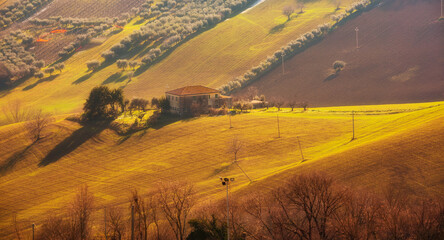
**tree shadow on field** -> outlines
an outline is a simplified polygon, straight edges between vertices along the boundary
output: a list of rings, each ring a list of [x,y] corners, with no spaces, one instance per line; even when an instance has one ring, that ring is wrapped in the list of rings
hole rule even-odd
[[[66,155],[67,155],[75,150],[84,143],[90,139],[95,137],[108,127],[110,122],[104,122],[92,124],[87,124],[72,133],[72,134],[57,145],[43,158],[39,164],[39,167],[43,167],[55,162],[59,160]]]
[[[117,72],[119,73],[115,73],[110,76],[104,81],[103,81],[101,85],[110,84],[108,83],[113,83],[113,82],[115,83],[125,81],[123,80],[127,79],[127,76],[122,74],[122,72]]]
[[[58,78],[59,74],[50,76],[40,79],[36,82],[30,85],[29,85],[22,89],[22,91],[26,91],[31,89],[38,85],[39,84],[44,82],[48,82],[53,81],[57,76]]]
[[[96,73],[105,68],[111,65],[115,61],[104,61],[106,62],[102,62],[98,68],[91,72],[87,73],[73,82],[72,84],[79,84],[87,80],[91,77]]]
[[[281,32],[285,27],[287,23],[291,21],[293,19],[298,18],[299,15],[303,13],[298,13],[294,16],[290,17],[290,19],[288,19],[283,23],[279,24],[275,26],[269,30],[269,34],[273,34]]]
[[[5,161],[4,162],[1,166],[0,164],[0,176],[3,176],[10,170],[23,158],[25,154],[36,142],[35,140],[34,142],[29,145],[22,150],[14,154]]]
[[[332,73],[334,74],[331,74],[323,80],[323,82],[327,82],[332,80],[336,78],[338,75],[337,73]]]
[[[79,84],[89,79],[93,74],[93,72],[86,74],[83,76],[77,79],[77,80],[72,83],[73,84]]]

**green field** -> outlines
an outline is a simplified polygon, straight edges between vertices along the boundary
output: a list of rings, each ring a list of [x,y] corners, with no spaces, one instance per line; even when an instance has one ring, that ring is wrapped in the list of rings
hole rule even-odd
[[[286,17],[282,15],[282,8],[295,2],[287,0],[269,0],[246,12],[228,20],[201,34],[180,46],[167,57],[141,74],[137,76],[129,83],[126,78],[112,77],[119,72],[115,64],[104,68],[93,74],[87,73],[86,62],[93,59],[102,59],[99,55],[143,24],[134,25],[138,18],[129,23],[121,33],[112,36],[101,45],[77,53],[65,62],[66,70],[55,77],[39,80],[32,78],[15,89],[3,92],[0,101],[0,106],[12,100],[19,99],[29,106],[40,108],[58,114],[79,111],[90,89],[95,86],[105,84],[112,88],[119,87],[125,87],[126,96],[149,98],[163,94],[165,90],[192,84],[200,84],[212,87],[218,87],[244,72],[261,61],[268,55],[272,53],[291,40],[322,23],[330,21],[330,15],[344,11],[344,7],[339,11],[335,13],[335,6],[328,0],[319,1],[307,5],[303,14],[294,14],[292,20],[285,24],[284,28],[280,29],[280,25],[286,22]],[[342,6],[348,6],[352,1],[342,1]]]
[[[232,190],[235,194],[277,186],[291,174],[313,170],[322,170],[349,184],[379,192],[389,183],[414,195],[442,194],[444,190],[442,175],[443,167],[443,126],[444,102],[434,103],[324,108],[315,108],[303,113],[299,108],[293,112],[286,108],[279,113],[274,109],[249,112],[231,117],[233,128],[229,129],[229,116],[192,118],[123,137],[106,128],[84,127],[61,117],[44,133],[47,137],[32,145],[21,123],[0,127],[0,150],[2,173],[0,184],[0,205],[3,213],[0,217],[0,238],[11,234],[10,226],[13,213],[17,213],[17,219],[23,223],[33,222],[40,223],[41,217],[64,206],[70,201],[81,184],[87,183],[94,194],[99,217],[104,206],[118,205],[126,209],[130,189],[137,188],[146,193],[161,181],[187,180],[195,184],[201,201],[223,197],[223,190],[219,186],[219,176],[234,176],[237,180]],[[252,184],[232,162],[233,157],[229,150],[230,141],[236,137],[245,144],[239,154],[239,164],[252,179]],[[355,112],[356,139],[351,142],[352,132],[351,110]],[[299,136],[305,161],[302,160],[298,143]],[[277,132],[277,113],[279,117],[281,138]],[[100,218],[94,222],[100,224]]]

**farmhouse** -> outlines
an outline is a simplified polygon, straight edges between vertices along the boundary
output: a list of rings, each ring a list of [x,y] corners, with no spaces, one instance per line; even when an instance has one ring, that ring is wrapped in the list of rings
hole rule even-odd
[[[171,112],[181,115],[187,115],[192,113],[192,107],[209,108],[218,108],[225,107],[230,108],[232,101],[231,97],[222,95],[218,90],[206,87],[199,85],[194,86],[188,86],[169,91],[165,93],[167,98],[170,102]]]

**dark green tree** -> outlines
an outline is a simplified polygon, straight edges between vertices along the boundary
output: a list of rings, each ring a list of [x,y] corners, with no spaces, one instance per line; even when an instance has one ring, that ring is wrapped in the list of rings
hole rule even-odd
[[[159,101],[159,105],[158,108],[160,108],[162,112],[168,112],[170,109],[170,102],[166,97],[162,97],[157,101]]]
[[[111,90],[105,86],[100,86],[92,89],[89,96],[84,105],[84,114],[83,116],[85,120],[90,121],[109,119],[117,116],[117,111],[116,106],[121,105],[124,99],[122,89],[117,89]]]
[[[227,231],[226,228],[226,224],[218,219],[212,214],[210,219],[205,219],[199,218],[190,220],[189,223],[192,229],[190,234],[185,238],[188,240],[208,240],[227,239],[226,235]]]

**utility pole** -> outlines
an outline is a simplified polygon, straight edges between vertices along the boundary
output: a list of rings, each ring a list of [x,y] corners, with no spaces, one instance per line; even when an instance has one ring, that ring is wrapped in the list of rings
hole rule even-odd
[[[302,157],[302,161],[305,161],[301,146],[300,141],[298,135],[297,138],[299,146],[300,152]]]
[[[354,111],[352,111],[352,123],[353,133],[352,140],[356,139],[355,138],[355,131],[354,116]]]
[[[230,239],[229,234],[230,233],[229,230],[229,189],[228,187],[229,183],[235,181],[235,178],[223,178],[221,177],[220,179],[222,183],[222,185],[226,186],[226,191],[227,209],[227,240],[229,240]]]
[[[131,205],[131,240],[134,240],[134,236],[135,238],[134,233],[134,205]]]
[[[35,225],[33,222],[32,227],[32,240],[36,239],[35,238]]]
[[[105,236],[105,240],[107,240],[107,227],[106,212],[106,206],[104,209],[104,222]]]
[[[280,138],[280,131],[279,118],[277,113],[277,119],[278,133],[278,138]]]
[[[357,26],[355,29],[356,35],[356,46],[357,50],[359,47],[359,43],[358,34],[359,30]]]

